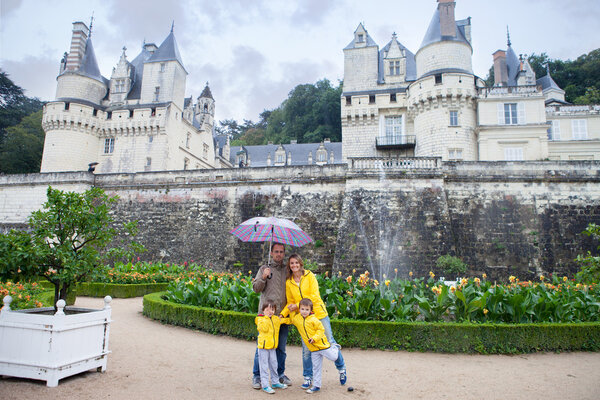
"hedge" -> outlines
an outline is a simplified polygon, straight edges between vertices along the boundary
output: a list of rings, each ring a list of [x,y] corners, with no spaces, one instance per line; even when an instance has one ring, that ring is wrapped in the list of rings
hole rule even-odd
[[[167,287],[169,283],[154,283],[132,284],[118,284],[108,283],[84,282],[78,284],[76,288],[76,294],[81,296],[102,297],[109,295],[114,298],[125,298],[140,297],[150,293],[164,291]]]
[[[434,352],[499,354],[522,353],[541,351],[600,351],[600,323],[547,324],[487,324],[453,323],[396,322],[342,320],[332,319],[331,324],[337,342],[344,347],[352,347]],[[214,334],[221,334],[254,341],[256,337],[255,315],[251,314],[178,304],[166,301],[162,298],[164,292],[145,295],[143,299],[143,314],[148,317],[165,323],[193,328]],[[297,333],[293,329],[290,334],[290,343],[299,343]]]

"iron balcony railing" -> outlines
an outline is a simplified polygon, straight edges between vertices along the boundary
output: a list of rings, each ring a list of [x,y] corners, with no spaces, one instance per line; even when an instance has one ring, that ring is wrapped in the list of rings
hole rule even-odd
[[[394,135],[392,136],[382,136],[376,138],[376,148],[380,149],[385,148],[415,148],[416,135]]]

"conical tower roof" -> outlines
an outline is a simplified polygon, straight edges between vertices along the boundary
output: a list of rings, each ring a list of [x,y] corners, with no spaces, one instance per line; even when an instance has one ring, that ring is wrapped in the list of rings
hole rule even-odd
[[[441,34],[440,15],[439,9],[436,9],[433,15],[423,40],[419,48],[420,49],[430,44],[438,42],[447,41],[452,41],[463,42],[471,46],[465,35],[464,31],[464,27],[456,25],[456,32],[455,36],[444,36]]]
[[[62,73],[72,72],[98,81],[105,84],[107,83],[107,79],[102,76],[99,69],[93,46],[90,36],[86,41],[85,53],[82,59],[79,67],[76,71],[72,71],[66,70]]]
[[[212,99],[213,101],[214,99],[211,92],[207,82],[207,84],[203,90],[199,97],[203,97]]]

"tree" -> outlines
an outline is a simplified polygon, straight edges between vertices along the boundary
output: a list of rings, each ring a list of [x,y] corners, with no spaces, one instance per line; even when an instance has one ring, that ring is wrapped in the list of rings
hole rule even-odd
[[[102,262],[102,254],[118,231],[112,227],[113,221],[110,211],[110,206],[117,201],[117,197],[108,197],[101,188],[92,188],[82,193],[66,192],[49,187],[47,191],[47,200],[42,209],[32,213],[28,220],[30,232],[12,230],[6,234],[0,234],[0,278],[18,281],[42,276],[55,286],[54,306],[59,299],[66,299],[69,290],[77,283],[89,276]],[[130,223],[123,226],[127,233],[135,233],[136,223]]]
[[[45,135],[41,125],[42,119],[42,111],[40,110],[32,114],[23,118],[19,124],[7,128],[4,140],[0,142],[0,172],[10,174],[39,172],[41,163]]]
[[[23,117],[41,109],[43,104],[38,98],[30,98],[24,95],[23,89],[14,83],[4,71],[0,70],[0,141],[2,141],[5,135],[5,129],[10,126],[13,126],[19,123]]]

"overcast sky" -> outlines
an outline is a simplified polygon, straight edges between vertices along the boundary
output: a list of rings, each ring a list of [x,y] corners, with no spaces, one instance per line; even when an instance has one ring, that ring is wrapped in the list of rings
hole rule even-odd
[[[89,25],[90,17],[94,12],[93,41],[101,72],[108,79],[125,45],[130,62],[140,52],[143,41],[161,43],[167,36],[174,20],[176,37],[184,65],[188,72],[186,95],[198,96],[208,80],[215,100],[217,121],[228,118],[257,120],[259,112],[277,107],[296,85],[326,78],[334,83],[343,78],[343,49],[353,38],[353,33],[359,22],[364,22],[367,31],[381,48],[387,44],[393,32],[397,32],[398,40],[413,52],[417,52],[437,4],[435,0],[183,0],[0,0],[0,67],[31,96],[46,100],[54,99],[59,62],[70,45],[72,22],[82,21]],[[492,52],[506,48],[506,26],[509,26],[512,46],[517,54],[546,53],[553,59],[573,59],[600,46],[600,0],[456,0],[456,19],[472,17],[473,67],[476,75],[485,78],[492,63]]]

